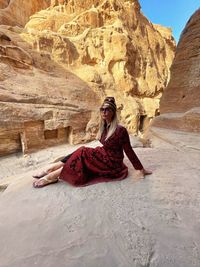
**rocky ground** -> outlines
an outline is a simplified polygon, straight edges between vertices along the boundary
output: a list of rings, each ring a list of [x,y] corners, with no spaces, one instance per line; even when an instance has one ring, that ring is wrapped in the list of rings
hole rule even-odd
[[[40,168],[57,157],[66,154],[66,148],[69,153],[76,148],[63,146],[47,149],[22,158],[20,154],[2,158],[0,162],[1,176],[0,211],[0,234],[1,238],[0,249],[0,267],[25,267],[29,266],[56,267],[106,267],[200,267],[200,178],[199,156],[200,142],[198,135],[189,135],[174,131],[167,135],[164,130],[157,131],[157,143],[153,139],[152,144],[154,148],[136,148],[135,150],[145,166],[153,170],[153,174],[142,180],[137,180],[133,169],[126,158],[125,162],[129,167],[130,173],[127,179],[119,182],[103,183],[81,188],[75,188],[63,182],[40,189],[33,189],[31,174],[36,167]],[[95,146],[97,142],[92,142],[89,146]],[[159,143],[160,147],[155,147]]]

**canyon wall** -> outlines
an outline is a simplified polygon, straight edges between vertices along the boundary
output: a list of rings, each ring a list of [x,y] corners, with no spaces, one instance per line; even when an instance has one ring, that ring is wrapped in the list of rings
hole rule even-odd
[[[0,112],[0,155],[22,150],[25,153],[42,147],[65,142],[77,143],[94,139],[98,125],[98,108],[104,97],[110,95],[116,98],[120,120],[128,129],[130,133],[137,134],[144,131],[152,118],[159,113],[159,101],[170,77],[170,68],[174,55],[175,43],[170,30],[159,25],[154,25],[141,13],[139,1],[101,0],[35,1],[22,2],[15,0],[11,1],[0,1],[2,24],[7,24],[0,26],[0,99],[1,103]],[[34,14],[39,9],[44,9]],[[32,15],[29,20],[28,15]]]
[[[30,0],[26,1],[22,0],[0,0],[0,24],[16,26],[24,26],[28,21],[30,16],[36,12],[46,8],[50,5],[51,1],[52,0]]]
[[[99,103],[98,98],[88,85],[76,76],[58,65],[47,56],[34,51],[21,38],[19,32],[19,28],[7,26],[1,26],[0,35],[0,134],[0,156],[11,153],[22,151],[26,153],[39,149],[53,145],[65,143],[77,143],[84,142],[87,137],[85,129],[92,116],[92,112]],[[94,99],[91,103],[89,99]]]
[[[159,111],[159,100],[168,82],[170,75],[169,69],[173,60],[175,48],[175,43],[171,34],[171,30],[158,25],[154,25],[141,13],[138,1],[103,0],[99,1],[95,0],[81,1],[77,0],[69,1],[51,1],[51,7],[32,16],[26,26],[22,36],[35,50],[48,54],[54,60],[66,68],[70,70],[82,79],[103,99],[105,95],[112,95],[116,98],[120,111],[121,122],[126,125],[130,132],[136,134],[147,126],[149,122]]]
[[[158,127],[179,130],[189,132],[200,132],[200,59],[200,48],[199,44],[200,38],[200,8],[193,15],[188,22],[183,31],[178,44],[173,64],[171,70],[171,79],[161,99],[160,108],[161,115],[155,118],[152,123],[152,127]]]

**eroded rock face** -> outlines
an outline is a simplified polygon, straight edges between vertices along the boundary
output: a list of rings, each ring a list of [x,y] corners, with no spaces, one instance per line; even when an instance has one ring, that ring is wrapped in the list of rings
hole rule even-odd
[[[138,1],[104,0],[99,1],[95,0],[80,1],[80,0],[67,1],[52,1],[49,9],[40,12],[32,16],[30,20],[26,25],[26,31],[21,36],[36,50],[47,54],[54,60],[66,68],[71,70],[82,79],[87,82],[90,86],[99,96],[102,100],[107,95],[114,95],[121,110],[121,122],[128,128],[131,133],[138,133],[139,130],[143,130],[159,110],[159,100],[163,91],[167,84],[170,75],[169,70],[173,57],[175,48],[175,44],[171,34],[171,30],[151,23],[141,14]]]
[[[199,74],[200,68],[199,61],[200,63],[200,49],[199,45],[200,33],[199,34],[200,26],[200,10],[197,10],[192,17],[191,17],[182,33],[177,49],[174,61],[171,70],[171,80],[161,99],[160,106],[161,116],[157,117],[153,122],[153,126],[182,130],[183,131],[200,132],[200,78]]]
[[[144,130],[148,125],[150,120],[159,110],[159,100],[163,90],[169,80],[169,68],[172,62],[175,45],[169,29],[156,25],[151,24],[140,12],[140,7],[138,1],[103,0],[71,1],[27,1],[23,6],[20,1],[1,1],[2,23],[12,25],[23,25],[34,11],[49,7],[33,15],[24,28],[16,26],[0,26],[0,99],[1,103],[0,114],[0,155],[22,150],[24,153],[47,146],[67,142],[75,143],[90,140],[95,137],[98,125],[98,116],[96,111],[105,96],[110,95],[115,96],[118,107],[118,111],[121,121],[128,129],[130,133],[137,133]],[[15,12],[16,7],[21,5],[23,7]],[[23,12],[23,16],[19,12]]]
[[[8,6],[10,1],[8,0],[0,0],[0,8],[2,9],[7,7]]]
[[[0,0],[0,24],[18,26],[24,26],[27,22],[30,16],[36,12],[43,9],[47,8],[50,4],[51,0],[30,0],[26,1],[22,0]]]
[[[91,112],[95,109],[97,104],[99,105],[97,96],[88,86],[85,82],[81,81],[78,77],[66,70],[54,62],[46,54],[39,54],[31,50],[29,46],[20,37],[18,28],[6,27],[1,26],[0,37],[0,99],[1,103],[0,110],[0,156],[19,151],[26,153],[34,150],[57,144],[66,143],[77,143],[82,142],[91,137],[91,135],[86,138],[85,129],[91,117]],[[91,98],[95,101],[90,102]]]

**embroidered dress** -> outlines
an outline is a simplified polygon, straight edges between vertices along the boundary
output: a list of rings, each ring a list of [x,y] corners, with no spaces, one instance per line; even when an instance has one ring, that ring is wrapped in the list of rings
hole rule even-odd
[[[131,146],[129,136],[127,130],[123,126],[118,125],[114,133],[111,137],[106,140],[107,129],[105,128],[102,134],[100,141],[103,146],[99,146],[95,148],[91,148],[82,146],[74,152],[62,160],[65,164],[60,175],[60,179],[65,181],[69,183],[74,186],[84,186],[100,182],[105,182],[112,181],[121,180],[127,177],[128,173],[128,168],[123,162],[124,155],[123,150],[131,162],[134,168],[138,170],[143,169],[143,167],[137,156],[133,150]]]

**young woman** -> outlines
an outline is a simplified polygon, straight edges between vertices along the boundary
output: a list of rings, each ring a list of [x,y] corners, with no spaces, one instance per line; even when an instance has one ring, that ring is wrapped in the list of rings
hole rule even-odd
[[[98,135],[97,136],[103,146],[99,146],[95,148],[91,148],[82,146],[59,162],[55,163],[47,170],[39,174],[32,176],[39,179],[33,182],[33,187],[38,188],[43,187],[50,184],[58,182],[58,179],[65,181],[74,186],[84,186],[100,182],[104,182],[121,180],[127,177],[128,173],[128,169],[123,162],[124,155],[123,152],[124,151],[134,167],[138,171],[137,175],[141,178],[144,178],[144,176],[153,173],[144,168],[131,146],[127,130],[123,126],[119,125],[117,119],[116,106],[114,97],[106,97],[100,109],[101,118]]]

